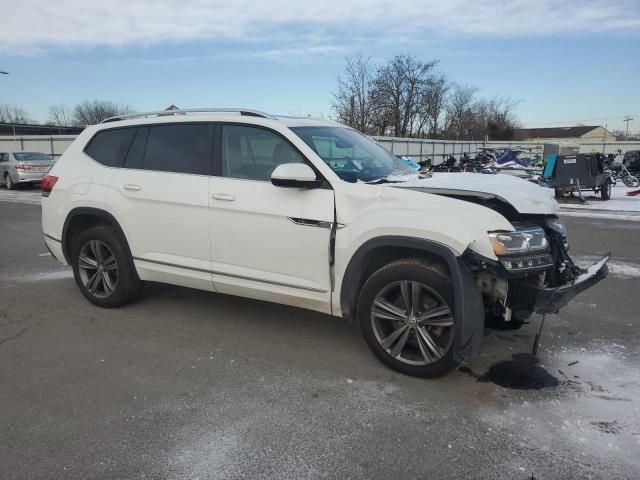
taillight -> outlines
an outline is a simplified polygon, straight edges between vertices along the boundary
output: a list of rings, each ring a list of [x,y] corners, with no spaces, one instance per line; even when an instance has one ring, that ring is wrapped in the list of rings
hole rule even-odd
[[[16,170],[26,170],[31,169],[31,166],[29,164],[23,163],[19,163],[15,165]]]
[[[44,197],[48,197],[55,185],[58,180],[57,176],[48,175],[43,178],[41,182],[41,186],[42,196]]]

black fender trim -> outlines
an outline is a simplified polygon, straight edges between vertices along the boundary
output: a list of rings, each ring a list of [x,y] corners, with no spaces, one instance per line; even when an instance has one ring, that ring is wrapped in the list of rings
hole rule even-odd
[[[383,247],[403,247],[422,251],[436,256],[446,261],[454,288],[454,307],[455,329],[454,357],[458,362],[469,356],[479,353],[484,333],[484,307],[481,294],[471,271],[461,257],[457,257],[446,245],[433,241],[419,238],[394,236],[382,236],[367,241],[358,249],[349,262],[343,278],[340,299],[342,315],[353,321],[356,317],[357,300],[366,268],[365,263],[368,255],[372,250]]]
[[[65,220],[61,238],[63,254],[67,262],[71,265],[68,248],[69,244],[67,240],[68,234],[69,226],[73,218],[83,215],[97,217],[103,219],[116,229],[116,231],[120,234],[126,249],[130,256],[132,257],[128,242],[120,225],[113,215],[104,210],[88,207],[77,207],[70,211]]]

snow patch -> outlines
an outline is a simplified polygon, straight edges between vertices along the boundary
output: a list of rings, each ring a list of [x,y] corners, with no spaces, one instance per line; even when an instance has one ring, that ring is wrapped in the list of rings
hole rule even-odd
[[[625,221],[640,222],[640,214],[620,214],[616,212],[602,212],[591,210],[572,211],[561,209],[558,215],[565,217],[575,217],[595,219],[601,219]]]
[[[9,283],[31,283],[73,278],[73,271],[69,268],[64,270],[59,270],[48,272],[42,272],[12,275],[4,277],[0,276],[1,279]]]
[[[510,403],[507,409],[492,409],[479,412],[480,419],[490,425],[501,430],[526,431],[527,439],[530,444],[547,446],[558,455],[574,458],[574,460],[604,457],[625,467],[635,470],[640,466],[640,459],[637,455],[638,442],[637,434],[640,430],[640,409],[636,400],[640,394],[640,374],[636,365],[631,363],[636,353],[630,354],[621,346],[603,340],[596,341],[587,348],[576,349],[564,347],[561,351],[544,360],[546,368],[562,382],[558,397],[520,403]]]
[[[578,211],[586,211],[593,210],[609,212],[628,213],[636,213],[640,214],[640,195],[636,196],[627,196],[626,193],[638,190],[638,188],[632,188],[617,186],[612,189],[610,200],[603,200],[598,196],[591,192],[582,192],[582,197],[587,201],[584,203],[560,203],[561,210]]]
[[[41,205],[42,198],[40,190],[28,191],[24,191],[18,190],[12,191],[4,189],[0,191],[0,201],[4,202],[13,203],[24,204],[37,205]]]

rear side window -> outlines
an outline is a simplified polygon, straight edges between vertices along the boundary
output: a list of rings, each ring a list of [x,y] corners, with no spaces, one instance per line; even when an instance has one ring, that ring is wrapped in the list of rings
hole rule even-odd
[[[45,162],[51,161],[51,156],[47,154],[39,152],[14,152],[14,156],[17,161],[24,161],[28,162],[33,161],[47,161]]]
[[[143,169],[148,170],[194,174],[208,174],[211,161],[213,138],[213,126],[208,124],[175,124],[171,125],[164,125],[150,126],[144,154]]]
[[[137,128],[120,128],[100,131],[96,134],[85,149],[85,153],[98,162],[106,166],[113,167],[121,167],[123,164]]]

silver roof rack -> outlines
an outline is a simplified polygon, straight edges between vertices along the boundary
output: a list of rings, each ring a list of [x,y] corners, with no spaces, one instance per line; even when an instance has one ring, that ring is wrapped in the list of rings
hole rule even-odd
[[[186,114],[201,113],[235,113],[244,116],[249,116],[272,119],[275,119],[276,117],[260,111],[248,109],[236,108],[198,108],[194,109],[178,109],[157,111],[122,115],[110,117],[102,121],[101,123],[105,123],[128,119],[155,116],[188,115]]]

